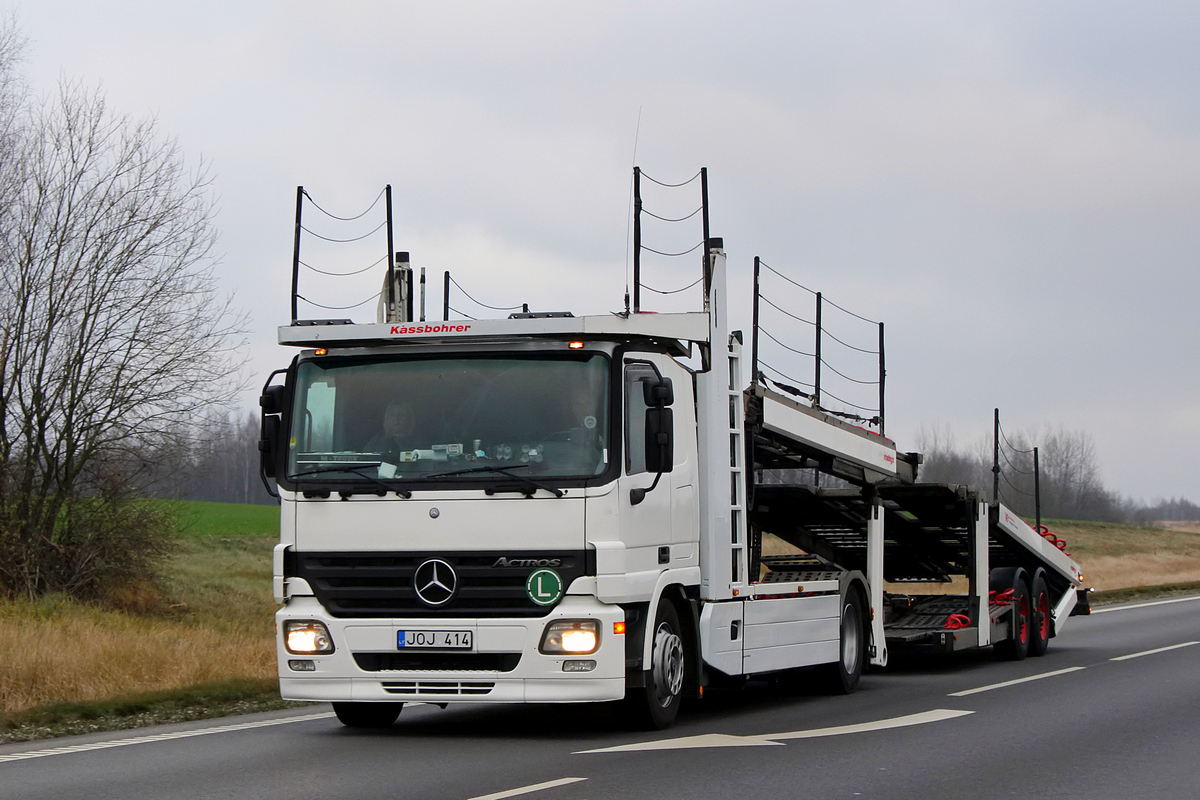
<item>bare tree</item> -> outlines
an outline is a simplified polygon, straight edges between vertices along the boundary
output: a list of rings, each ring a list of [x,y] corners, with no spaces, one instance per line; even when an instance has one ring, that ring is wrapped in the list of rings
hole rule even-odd
[[[916,439],[917,449],[922,455],[922,463],[918,469],[918,479],[924,483],[960,484],[981,487],[985,485],[987,473],[978,456],[970,449],[960,450],[954,435],[946,426],[923,427],[919,429]]]
[[[1040,435],[1042,443],[1040,454],[1044,516],[1072,519],[1086,519],[1112,521],[1119,519],[1124,515],[1120,498],[1114,493],[1106,489],[1100,476],[1094,441],[1090,434],[1078,431],[1070,431],[1060,427],[1056,429],[1045,429]]]
[[[160,136],[153,121],[136,121],[110,113],[100,93],[66,83],[55,96],[18,119],[15,186],[0,213],[10,223],[0,243],[0,587],[9,594],[66,591],[85,596],[102,595],[106,584],[146,573],[161,542],[150,529],[163,521],[144,517],[146,536],[134,543],[94,513],[103,506],[109,518],[133,519],[116,511],[155,471],[146,459],[168,439],[193,427],[209,408],[229,403],[238,388],[242,321],[228,299],[220,299],[212,270],[215,236],[206,172],[188,172],[175,141]]]
[[[1131,517],[1136,511],[1117,494],[1105,488],[1101,478],[1093,438],[1085,432],[1059,428],[1044,427],[1034,432],[1018,432],[1002,435],[999,450],[999,476],[993,476],[993,443],[989,437],[966,449],[959,449],[949,430],[921,428],[917,443],[925,458],[919,476],[922,482],[968,484],[986,490],[990,498],[994,481],[999,483],[999,501],[1028,518],[1035,515],[1039,488],[1042,518],[1118,521]],[[1038,448],[1040,480],[1035,481],[1034,446]]]
[[[20,172],[18,158],[22,101],[25,93],[24,85],[16,69],[25,46],[13,19],[10,15],[7,19],[0,19],[0,208],[9,208],[18,188]],[[7,215],[0,214],[0,247],[4,247],[8,237],[4,235],[11,227],[11,221]],[[0,250],[0,258],[5,258],[4,252]]]
[[[260,423],[258,414],[214,416],[187,443],[186,452],[174,459],[171,466],[172,475],[164,475],[164,489],[169,488],[171,496],[185,499],[248,504],[274,504],[275,500],[267,493],[259,475],[260,454],[258,450]],[[179,470],[180,461],[187,466]]]

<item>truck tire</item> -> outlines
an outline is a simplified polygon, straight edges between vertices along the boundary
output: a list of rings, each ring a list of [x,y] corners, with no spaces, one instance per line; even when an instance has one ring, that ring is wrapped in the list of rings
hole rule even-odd
[[[858,588],[851,588],[842,604],[839,640],[839,659],[836,663],[822,665],[819,669],[822,674],[822,681],[826,690],[835,694],[849,694],[855,691],[864,668],[867,642],[864,620],[865,603]]]
[[[675,721],[680,707],[685,676],[687,672],[688,648],[683,639],[683,632],[675,606],[669,599],[661,598],[657,607],[652,635],[650,668],[646,672],[645,687],[630,690],[627,700],[634,723],[640,728],[658,730],[669,728]]]
[[[1030,595],[1023,573],[1015,576],[1013,585],[1010,637],[994,644],[994,651],[997,657],[1002,660],[1017,661],[1025,659],[1029,653],[1032,634],[1032,620]]]
[[[1039,569],[1034,578],[1031,599],[1031,633],[1029,645],[1029,656],[1042,657],[1047,651],[1051,634],[1051,617],[1049,593],[1043,572]]]
[[[402,710],[403,703],[379,702],[334,702],[333,707],[338,720],[345,726],[355,728],[380,729],[390,727],[397,719]]]

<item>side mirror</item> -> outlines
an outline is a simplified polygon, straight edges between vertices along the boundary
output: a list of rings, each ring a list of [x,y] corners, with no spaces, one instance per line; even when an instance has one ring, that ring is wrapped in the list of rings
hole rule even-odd
[[[642,379],[645,406],[651,407],[672,405],[674,400],[672,379],[666,377],[652,378],[647,377]]]
[[[285,386],[281,385],[271,385],[264,388],[263,392],[259,399],[259,404],[263,414],[267,415],[274,414],[281,414],[284,409]]]
[[[673,468],[673,411],[668,408],[648,408],[646,412],[645,431],[645,461],[647,471],[656,473],[671,472]]]
[[[261,437],[258,443],[258,448],[260,452],[261,468],[262,474],[268,478],[276,478],[276,466],[281,425],[281,417],[274,415],[267,415],[262,418],[261,427]],[[282,389],[284,387],[270,387]]]

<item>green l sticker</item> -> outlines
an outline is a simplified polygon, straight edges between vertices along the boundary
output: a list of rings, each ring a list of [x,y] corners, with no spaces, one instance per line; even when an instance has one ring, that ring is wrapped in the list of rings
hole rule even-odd
[[[534,603],[541,606],[551,605],[559,600],[563,593],[563,583],[561,578],[554,570],[542,568],[532,572],[528,577],[526,584],[527,594]]]

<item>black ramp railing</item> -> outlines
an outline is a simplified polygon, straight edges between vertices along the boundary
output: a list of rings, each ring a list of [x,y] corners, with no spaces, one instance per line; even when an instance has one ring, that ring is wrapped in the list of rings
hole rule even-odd
[[[383,260],[387,261],[386,299],[389,316],[395,316],[397,307],[392,204],[391,186],[387,185],[364,211],[352,216],[343,216],[330,212],[317,203],[303,186],[297,186],[291,295],[291,319],[294,325],[299,319],[299,300],[318,308],[333,310],[345,310],[357,308],[379,298],[382,290],[363,300],[345,305],[321,303],[304,296],[300,290],[300,271],[302,267],[320,275],[341,278],[359,275],[375,267]],[[336,271],[315,266],[301,260],[301,247],[304,234],[333,245],[351,244],[365,240],[377,234],[382,229],[386,229],[386,255],[363,267]],[[333,223],[355,223],[375,209],[381,199],[386,199],[384,219],[377,225],[364,233],[343,237],[313,230],[305,225],[303,213],[305,201]],[[409,315],[411,318],[411,284],[408,293]]]
[[[1000,423],[999,408],[994,410],[993,456],[993,503],[1003,502],[1018,513],[1028,514],[1030,501],[1032,501],[1037,530],[1041,533],[1041,493],[1039,448],[1035,446],[1018,447],[1007,436]],[[1022,445],[1030,444],[1018,438]]]
[[[451,275],[449,271],[444,271],[443,320],[449,320],[449,313],[454,312],[465,318],[474,320],[479,319],[451,305],[451,286],[455,287],[469,301],[482,308],[495,311],[503,311],[529,313],[529,307],[528,303],[507,307],[491,305],[478,300],[464,289]]]
[[[823,293],[803,285],[756,257],[754,263],[754,289],[751,380],[754,387],[767,382],[779,390],[808,401],[813,407],[834,415],[875,426],[881,435],[884,431],[885,385],[886,372],[884,324],[859,315],[828,299]],[[840,333],[840,327],[853,327],[860,323],[873,326],[874,347],[851,342],[856,334]],[[803,298],[797,301],[796,288],[812,298],[812,319],[793,310],[804,304]],[[806,330],[797,330],[797,324],[811,328],[811,351],[794,343],[803,341]],[[863,368],[862,355],[871,357],[872,377],[852,373]],[[874,387],[874,405],[867,405],[859,387]],[[828,306],[840,313],[837,326],[831,326]],[[795,377],[807,371],[812,375],[811,381]],[[844,362],[858,359],[856,367],[847,367]],[[772,282],[769,291],[764,288],[768,276]],[[842,405],[842,409],[832,408],[831,402]],[[835,367],[832,352],[838,353]],[[832,384],[841,395],[830,391]]]
[[[702,168],[689,179],[675,184],[658,180],[645,173],[640,167],[635,166],[633,174],[633,274],[632,311],[639,314],[642,309],[642,289],[660,295],[672,295],[681,293],[703,282],[704,303],[707,307],[711,281],[711,256],[705,244],[710,239],[709,222],[707,168]],[[702,268],[700,278],[682,287],[671,289],[657,289],[645,284],[642,279],[642,255],[643,251],[667,258],[684,257],[698,250],[702,251]],[[689,248],[676,252],[653,248],[643,243],[643,214],[649,217],[667,224],[683,223],[701,214],[701,241]],[[700,179],[701,197],[700,207],[681,216],[667,216],[645,209],[642,194],[642,178],[665,189],[675,189],[687,186]]]

